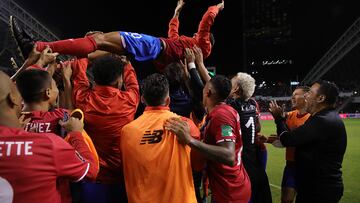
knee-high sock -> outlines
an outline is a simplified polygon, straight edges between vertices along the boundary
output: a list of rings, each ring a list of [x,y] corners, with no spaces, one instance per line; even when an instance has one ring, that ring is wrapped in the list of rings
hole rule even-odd
[[[57,52],[61,54],[77,56],[78,57],[87,57],[87,54],[91,53],[97,49],[97,46],[95,41],[92,36],[87,36],[83,38],[71,39],[63,40],[51,42],[42,42],[40,41],[36,42],[37,47],[37,51],[41,51],[40,52],[44,50],[46,46],[49,46],[52,50],[53,52]]]

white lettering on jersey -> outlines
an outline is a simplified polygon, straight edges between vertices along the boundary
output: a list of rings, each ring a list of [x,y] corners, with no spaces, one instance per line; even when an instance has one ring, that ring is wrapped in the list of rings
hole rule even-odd
[[[26,156],[33,155],[32,148],[33,141],[15,141],[17,142],[11,141],[0,141],[0,157],[7,156],[14,156],[12,155],[19,156],[24,155]]]
[[[51,131],[50,126],[51,128],[51,123],[28,123],[25,128],[25,132],[26,131],[30,132],[28,131],[35,129],[35,132],[40,133],[50,133]]]

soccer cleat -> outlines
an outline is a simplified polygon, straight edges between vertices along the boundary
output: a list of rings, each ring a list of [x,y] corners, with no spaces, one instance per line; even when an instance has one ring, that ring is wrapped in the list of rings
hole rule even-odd
[[[9,23],[12,36],[14,39],[16,43],[18,48],[17,48],[19,53],[21,57],[25,60],[27,59],[34,46],[35,43],[32,36],[19,26],[19,25],[15,17],[14,16],[10,16]]]

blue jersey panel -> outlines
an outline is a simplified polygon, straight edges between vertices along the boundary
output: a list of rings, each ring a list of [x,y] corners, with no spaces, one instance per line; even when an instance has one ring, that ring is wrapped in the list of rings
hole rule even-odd
[[[136,60],[139,61],[143,61],[152,60],[156,58],[160,54],[161,50],[161,42],[159,38],[148,35],[135,33],[128,32],[124,32],[120,31],[119,34],[123,37],[125,44],[125,48],[129,53],[133,54]]]

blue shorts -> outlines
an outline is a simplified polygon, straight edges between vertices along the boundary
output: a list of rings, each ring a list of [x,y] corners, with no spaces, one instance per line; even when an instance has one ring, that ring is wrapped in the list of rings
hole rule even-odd
[[[157,58],[161,51],[161,42],[159,38],[148,35],[135,33],[128,32],[124,32],[120,31],[119,33],[123,38],[123,45],[124,47],[127,51],[128,52],[134,56],[135,60],[140,61],[142,61],[153,60]]]
[[[296,184],[295,176],[296,172],[295,165],[293,164],[287,165],[289,164],[287,164],[284,169],[282,183],[282,187],[285,188],[292,188],[297,189]]]

